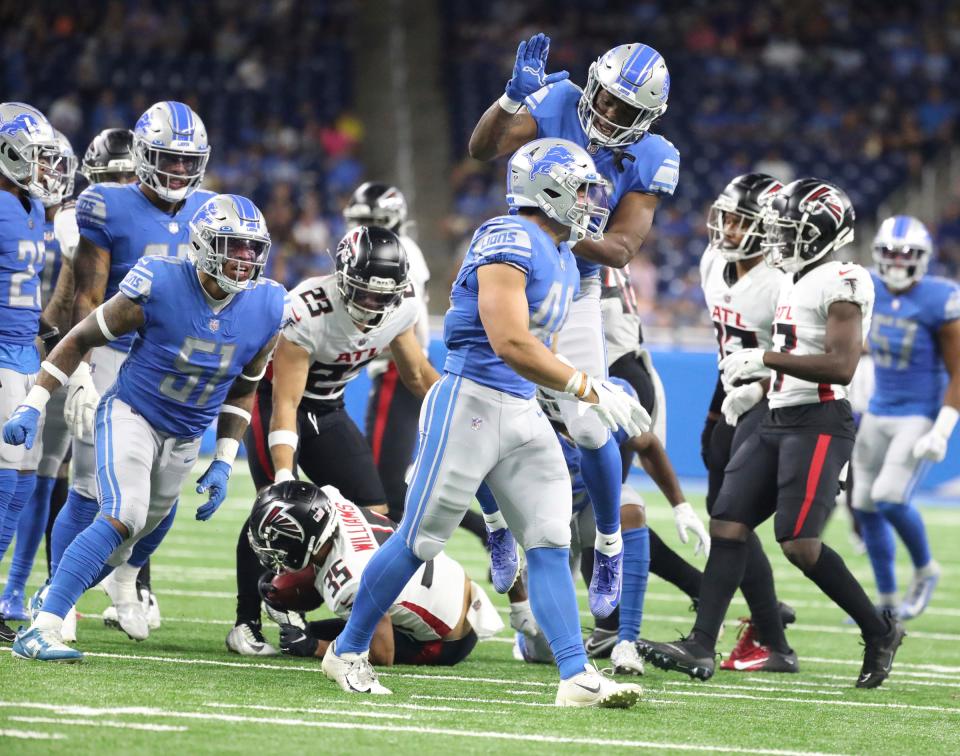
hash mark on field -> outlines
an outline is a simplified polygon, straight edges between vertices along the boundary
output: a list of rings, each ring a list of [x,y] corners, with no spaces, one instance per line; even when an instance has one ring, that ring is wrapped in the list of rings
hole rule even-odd
[[[730,685],[710,682],[710,688],[736,690],[796,693],[796,689],[785,687],[775,687],[772,685],[757,686],[734,684]],[[663,684],[673,686],[702,686],[702,682],[683,681],[673,680],[664,680]],[[808,692],[826,695],[830,695],[839,696],[844,694],[840,691],[834,690],[817,689]]]
[[[186,732],[189,728],[185,726],[142,723],[131,723],[100,719],[70,719],[47,717],[17,716],[12,715],[7,718],[12,721],[27,723],[62,725],[71,726],[88,726],[158,732]]]
[[[264,705],[218,703],[213,702],[207,702],[202,705],[213,708],[232,709],[244,709],[290,713],[326,714],[337,715],[344,715],[365,718],[390,718],[408,720],[414,718],[409,714],[402,714],[359,712],[343,709],[308,708],[294,707],[279,707]]]
[[[837,699],[809,699],[790,697],[780,697],[772,698],[743,694],[736,694],[684,691],[665,691],[664,694],[682,696],[696,696],[784,703],[799,703],[815,705],[844,706],[866,708],[897,709],[921,711],[932,711],[955,714],[960,714],[960,708],[919,705],[889,702],[891,703],[852,701]]]
[[[542,702],[521,701],[505,699],[493,699],[477,697],[438,696],[422,694],[414,694],[409,697],[416,700],[455,701],[470,703],[495,704],[505,704],[513,706],[555,708],[554,704]]]
[[[0,738],[5,737],[21,739],[54,740],[61,740],[67,737],[62,734],[23,730],[7,729],[0,729]]]

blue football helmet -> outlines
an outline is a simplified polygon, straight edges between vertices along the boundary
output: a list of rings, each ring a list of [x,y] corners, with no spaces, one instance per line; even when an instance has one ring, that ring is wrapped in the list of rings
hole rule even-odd
[[[134,150],[137,176],[143,184],[156,192],[158,196],[169,202],[180,202],[196,190],[202,182],[210,153],[206,130],[202,120],[188,105],[174,101],[165,101],[154,104],[138,120],[134,129]]]
[[[242,196],[221,194],[213,197],[204,203],[194,215],[190,223],[190,240],[196,265],[201,270],[213,277],[226,292],[235,293],[248,288],[256,282],[265,267],[271,245],[271,240],[263,215],[252,201]]]
[[[892,290],[904,290],[922,278],[926,273],[934,252],[933,241],[925,225],[914,217],[903,215],[886,218],[880,226],[873,242],[873,255],[878,275]]]
[[[0,171],[10,181],[33,197],[45,201],[57,191],[61,177],[61,159],[55,130],[44,115],[34,107],[23,103],[9,102],[0,104]]]

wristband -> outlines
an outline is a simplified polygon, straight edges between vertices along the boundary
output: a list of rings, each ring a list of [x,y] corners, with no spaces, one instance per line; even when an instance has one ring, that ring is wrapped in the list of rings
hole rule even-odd
[[[69,380],[69,376],[58,367],[49,361],[46,360],[41,363],[41,368],[45,371],[52,377],[59,382],[61,386],[65,385]]]
[[[221,414],[233,414],[241,417],[249,424],[251,421],[251,414],[247,411],[235,405],[227,404],[222,404],[220,411]]]
[[[296,480],[293,474],[288,468],[281,468],[276,470],[274,476],[274,482],[279,483]]]
[[[934,424],[933,429],[945,439],[950,437],[960,417],[960,411],[953,407],[945,404],[941,408]]]
[[[271,431],[268,435],[268,445],[270,448],[281,445],[287,445],[296,450],[298,446],[298,436],[297,432],[286,430]]]
[[[578,399],[582,399],[587,396],[592,388],[592,383],[589,376],[584,371],[576,370],[569,379],[564,389],[564,392],[572,395]]]
[[[46,389],[36,384],[34,384],[21,404],[32,408],[42,413],[50,398],[50,392]]]
[[[510,114],[516,114],[523,105],[523,102],[518,102],[508,97],[505,92],[498,100],[497,103],[501,109]]]
[[[216,442],[214,460],[224,462],[232,467],[239,449],[239,440],[226,437],[224,438],[218,438]]]

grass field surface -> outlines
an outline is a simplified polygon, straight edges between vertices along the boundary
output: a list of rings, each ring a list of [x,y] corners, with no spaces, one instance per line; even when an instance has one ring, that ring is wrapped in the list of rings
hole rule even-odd
[[[876,691],[853,689],[861,658],[860,638],[838,609],[779,554],[768,525],[760,531],[773,561],[779,596],[797,609],[798,619],[787,635],[800,656],[800,675],[721,673],[705,684],[650,668],[641,680],[645,693],[640,705],[628,711],[558,709],[552,706],[557,680],[555,668],[513,661],[511,633],[480,644],[468,660],[453,668],[397,667],[380,671],[393,696],[369,698],[344,694],[322,676],[318,659],[240,657],[227,652],[223,641],[234,619],[234,543],[254,493],[249,477],[237,473],[231,485],[231,497],[212,520],[203,524],[192,519],[200,497],[185,490],[176,524],[153,561],[154,586],[163,614],[163,626],[141,644],[102,624],[98,614],[108,603],[99,588],[88,592],[80,602],[79,647],[87,655],[83,664],[59,666],[18,660],[0,653],[0,754],[193,754],[198,753],[465,754],[499,752],[550,754],[634,750],[677,753],[717,752],[771,754],[957,753],[960,749],[960,551],[960,510],[928,509],[924,512],[944,577],[928,613],[910,624],[891,679]],[[651,576],[641,635],[656,640],[674,639],[693,624],[684,595]],[[485,583],[486,555],[474,537],[460,530],[447,548],[505,609],[507,603]],[[845,517],[836,517],[826,538],[873,591],[867,557],[854,555],[847,538]],[[687,557],[693,550],[678,543],[667,504],[656,494],[647,497],[651,525]],[[720,648],[727,653],[735,642],[736,618],[745,611],[739,595],[732,607]],[[908,579],[907,559],[901,548],[901,583]],[[39,562],[30,588],[46,574]],[[267,637],[276,644],[276,627],[266,627]],[[584,610],[582,620],[586,630],[592,621]],[[581,606],[586,607],[586,590],[580,587]]]

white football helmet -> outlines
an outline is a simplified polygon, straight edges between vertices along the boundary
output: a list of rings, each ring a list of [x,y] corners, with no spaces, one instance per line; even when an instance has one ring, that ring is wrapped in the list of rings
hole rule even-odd
[[[654,49],[638,42],[615,47],[602,55],[589,68],[586,86],[578,104],[578,114],[581,126],[590,141],[606,147],[622,147],[636,142],[666,110],[670,86],[670,76],[663,57]],[[610,120],[598,111],[596,100],[601,88],[625,103],[635,111],[629,123],[620,123]]]
[[[248,288],[255,283],[263,271],[271,246],[271,239],[262,214],[250,199],[237,195],[222,195],[214,196],[203,204],[194,215],[190,223],[190,239],[197,268],[212,276],[226,292],[235,293]]]
[[[186,104],[174,101],[165,101],[154,104],[137,121],[134,131],[134,150],[137,176],[143,184],[149,187],[167,202],[179,202],[194,192],[201,185],[210,153],[205,126],[199,116]],[[179,172],[172,170],[176,165],[180,166]]]
[[[524,145],[509,160],[507,182],[507,202],[512,211],[524,207],[540,208],[548,217],[571,228],[569,242],[574,243],[586,238],[596,241],[602,239],[604,228],[609,217],[608,182],[596,170],[593,160],[583,148],[565,139],[542,138]]]
[[[898,215],[884,219],[873,241],[873,256],[878,274],[885,284],[893,290],[904,290],[922,278],[926,273],[934,252],[933,241],[925,225],[919,220],[910,216]]]
[[[61,177],[61,163],[56,132],[45,116],[37,109],[24,103],[9,102],[0,104],[0,171],[8,179],[31,196],[45,202],[55,192]]]
[[[73,194],[76,173],[78,164],[78,160],[67,137],[60,130],[55,130],[58,151],[60,159],[59,168],[59,175],[56,181],[55,186],[51,185],[51,190],[46,197],[41,200],[45,208],[54,207],[59,205]]]

